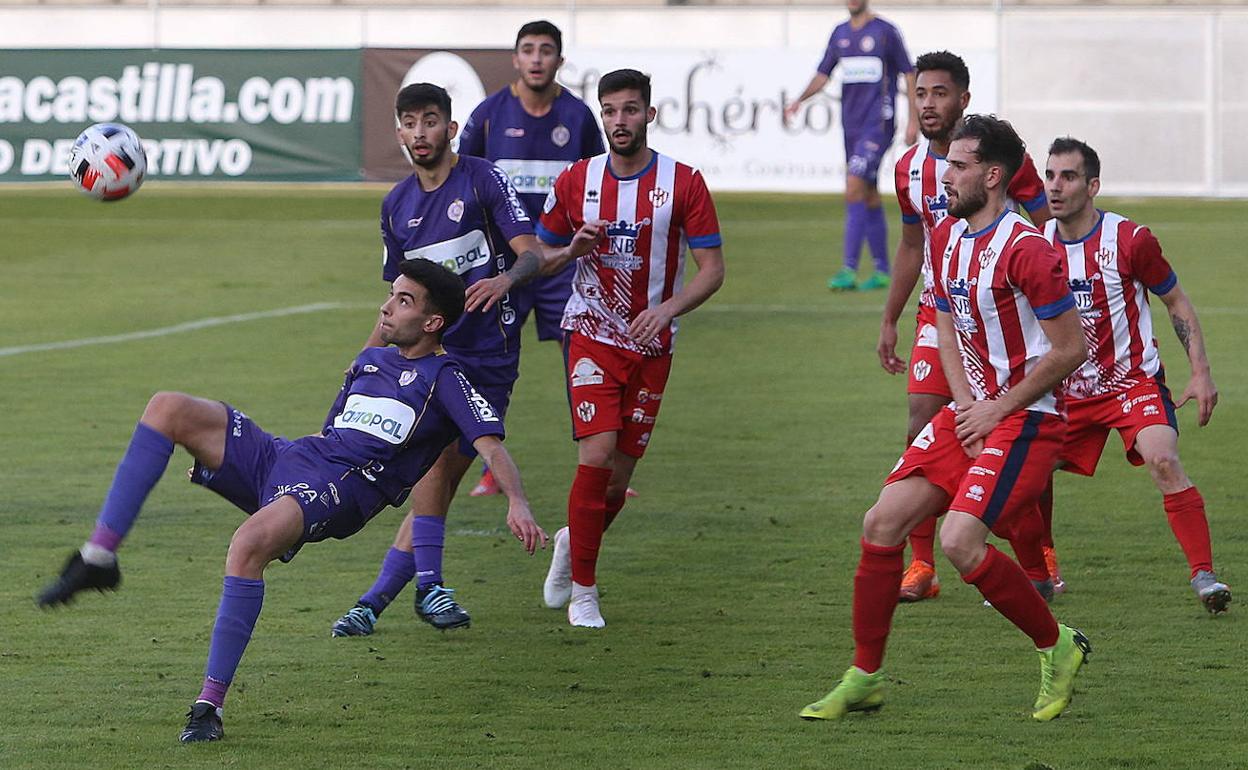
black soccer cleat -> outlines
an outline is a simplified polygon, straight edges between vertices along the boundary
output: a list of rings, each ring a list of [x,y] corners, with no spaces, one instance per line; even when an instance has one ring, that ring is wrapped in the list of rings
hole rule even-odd
[[[58,578],[42,590],[36,598],[38,606],[45,608],[70,603],[76,593],[93,588],[98,591],[115,590],[121,581],[121,575],[117,561],[106,567],[89,564],[84,561],[79,551],[74,551],[66,563]]]
[[[453,598],[454,590],[435,583],[424,591],[418,591],[416,598],[416,613],[421,620],[440,630],[470,626],[470,616]]]
[[[221,740],[224,736],[222,716],[221,710],[211,703],[204,701],[195,701],[187,715],[187,723],[180,735],[180,743],[188,743],[214,741]]]

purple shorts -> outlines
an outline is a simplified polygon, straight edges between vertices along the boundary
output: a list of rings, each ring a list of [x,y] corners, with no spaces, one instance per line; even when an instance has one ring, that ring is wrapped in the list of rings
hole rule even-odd
[[[884,131],[870,131],[861,133],[845,132],[845,152],[848,174],[865,180],[873,184],[877,183],[881,162],[884,154],[889,148],[892,141],[893,133],[891,125]]]
[[[229,414],[224,459],[220,468],[212,470],[196,462],[190,480],[215,492],[249,515],[282,496],[293,496],[302,508],[304,528],[299,545],[331,538],[343,539],[357,532],[388,503],[380,491],[352,469],[323,461],[300,447],[298,443],[267,433],[244,414],[226,404]]]
[[[485,357],[462,353],[451,347],[446,347],[447,351],[458,364],[476,391],[483,396],[504,420],[514,385],[519,375],[518,355]],[[474,458],[478,455],[470,442],[462,438],[459,441],[459,450],[465,457]]]
[[[530,313],[534,316],[539,341],[561,340],[563,336],[561,325],[564,310],[571,293],[572,284],[576,271],[576,265],[574,261],[558,274],[538,277],[528,284],[515,290],[511,294],[520,324],[524,324]]]

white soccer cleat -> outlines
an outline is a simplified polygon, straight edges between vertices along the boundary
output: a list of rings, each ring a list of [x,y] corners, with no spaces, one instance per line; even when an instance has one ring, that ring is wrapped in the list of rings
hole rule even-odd
[[[553,539],[554,543],[551,562],[543,587],[544,601],[547,607],[555,609],[561,608],[569,602],[572,592],[571,564],[569,530],[566,526],[556,532]]]
[[[575,627],[596,628],[602,628],[606,625],[600,611],[598,592],[596,585],[585,587],[573,582],[571,600],[568,606],[568,616],[570,625]]]

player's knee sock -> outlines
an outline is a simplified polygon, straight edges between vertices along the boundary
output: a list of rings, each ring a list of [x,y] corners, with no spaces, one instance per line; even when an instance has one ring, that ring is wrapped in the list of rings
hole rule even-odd
[[[569,496],[568,518],[573,582],[583,586],[596,585],[596,564],[601,543],[605,520],[606,492],[611,475],[611,469],[584,465],[578,465]]]
[[[881,667],[893,615],[896,607],[904,569],[904,544],[890,547],[875,545],[862,540],[860,562],[855,574],[852,607],[853,634],[855,645],[853,664],[867,673],[872,673]]]
[[[937,522],[937,518],[933,516],[925,519],[910,532],[909,541],[912,553],[912,559],[922,561],[934,567],[934,541]]]
[[[1186,557],[1193,577],[1200,570],[1212,570],[1211,539],[1208,526],[1203,498],[1195,486],[1180,492],[1166,495],[1163,499],[1164,508],[1172,530]]]
[[[203,687],[197,700],[210,702],[219,708],[223,707],[227,691],[251,636],[263,603],[264,591],[264,581],[226,575],[224,579],[221,601],[212,634]]]
[[[412,556],[418,588],[422,589],[433,584],[442,582],[442,561],[445,536],[445,516],[414,516],[412,522],[411,540],[413,547]]]
[[[378,576],[372,587],[359,599],[359,603],[367,605],[373,609],[375,615],[379,616],[401,591],[414,577],[416,573],[415,559],[411,554],[391,546],[384,559]]]
[[[133,525],[146,498],[164,473],[175,445],[160,432],[140,422],[136,426],[127,450],[118,466],[97,520],[95,529],[88,543],[114,553]]]
[[[862,244],[864,239],[867,211],[865,202],[847,203],[847,214],[844,238],[844,264],[846,268],[854,271],[858,269]]]
[[[623,495],[617,499],[607,498],[605,506],[603,530],[604,534],[609,528],[626,503],[627,495]]]
[[[888,274],[889,270],[887,235],[887,225],[882,207],[865,208],[865,234],[876,272]]]
[[[964,581],[975,586],[997,611],[1009,620],[1029,637],[1038,649],[1045,649],[1056,644],[1058,637],[1057,622],[1045,602],[1020,567],[1008,557],[989,544],[984,561],[970,573],[963,576]]]
[[[1052,522],[1054,497],[1052,476],[1050,476],[1049,481],[1037,501],[1043,525],[1043,534],[1041,540],[1042,547],[1055,548],[1053,537]]]
[[[1043,551],[1043,543],[1044,524],[1037,504],[1031,511],[1017,517],[1007,538],[1020,566],[1031,581],[1044,581],[1050,578]]]

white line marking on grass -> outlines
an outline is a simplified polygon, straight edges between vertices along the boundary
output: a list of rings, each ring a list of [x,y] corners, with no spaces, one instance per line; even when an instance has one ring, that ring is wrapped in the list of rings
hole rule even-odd
[[[14,356],[26,353],[51,351],[118,343],[168,336],[213,327],[257,320],[333,310],[362,308],[366,306],[359,303],[325,302],[218,317],[211,317],[160,328],[110,335],[0,348],[0,357]]]

